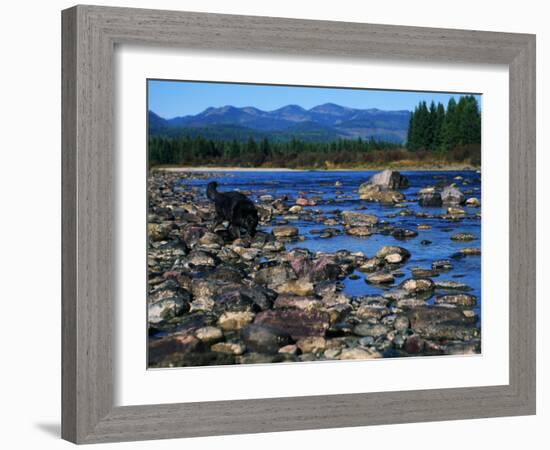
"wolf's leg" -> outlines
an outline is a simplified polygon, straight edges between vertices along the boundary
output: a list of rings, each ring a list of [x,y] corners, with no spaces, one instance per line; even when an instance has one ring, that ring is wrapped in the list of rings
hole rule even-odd
[[[235,239],[239,239],[241,237],[240,228],[241,227],[231,224],[230,223],[229,231],[231,236],[235,241]]]
[[[213,224],[211,227],[210,231],[215,232],[216,228],[221,224],[223,223],[223,217],[222,217],[218,214],[217,213]]]

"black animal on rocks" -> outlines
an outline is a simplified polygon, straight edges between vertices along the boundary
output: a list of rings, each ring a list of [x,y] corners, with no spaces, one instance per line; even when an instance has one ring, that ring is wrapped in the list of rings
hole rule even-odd
[[[206,192],[209,199],[215,203],[216,217],[213,230],[225,220],[229,221],[229,230],[232,236],[239,238],[241,229],[245,229],[252,238],[255,235],[258,222],[258,213],[254,203],[243,194],[235,191],[227,192],[217,192],[217,181],[208,183]]]

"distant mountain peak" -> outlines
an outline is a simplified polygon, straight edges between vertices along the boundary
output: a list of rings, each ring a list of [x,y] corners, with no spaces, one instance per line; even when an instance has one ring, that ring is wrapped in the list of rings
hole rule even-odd
[[[298,105],[294,104],[291,104],[284,106],[277,109],[272,112],[294,111],[292,112],[296,111],[305,112],[306,110],[302,107]]]
[[[199,114],[165,119],[149,110],[149,132],[153,135],[158,134],[172,136],[202,133],[203,136],[215,139],[230,136],[241,138],[251,136],[281,139],[291,136],[311,140],[315,139],[327,141],[339,138],[354,139],[358,138],[387,140],[397,142],[404,142],[406,138],[410,111],[386,111],[375,108],[365,109],[351,108],[328,102],[307,110],[297,104],[289,104],[272,111],[265,111],[252,106],[238,107],[231,105],[207,108]]]
[[[344,114],[355,111],[353,108],[346,107],[328,102],[330,103],[326,103],[313,107],[308,111],[318,113],[339,114]]]

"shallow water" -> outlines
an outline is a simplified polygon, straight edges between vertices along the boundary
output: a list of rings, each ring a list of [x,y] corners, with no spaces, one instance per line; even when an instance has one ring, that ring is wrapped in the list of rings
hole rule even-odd
[[[472,216],[481,209],[464,207],[468,216],[460,221],[454,222],[437,218],[418,218],[413,215],[390,217],[401,212],[399,208],[359,200],[357,190],[360,185],[368,180],[375,171],[313,171],[263,172],[220,172],[220,176],[204,179],[184,180],[186,186],[190,184],[202,187],[211,181],[218,181],[220,191],[233,190],[248,191],[250,199],[256,200],[261,195],[270,194],[276,198],[285,195],[292,201],[301,193],[308,197],[321,197],[316,206],[306,208],[320,210],[328,219],[343,211],[357,211],[374,214],[388,223],[404,228],[418,231],[418,237],[400,241],[393,237],[379,234],[366,237],[354,237],[343,234],[323,239],[310,231],[328,227],[322,224],[302,220],[290,221],[291,225],[297,226],[305,240],[287,244],[287,248],[306,248],[312,251],[333,252],[344,249],[354,252],[362,252],[367,256],[373,256],[380,247],[386,245],[396,245],[404,247],[410,251],[411,257],[401,269],[405,276],[398,282],[411,276],[410,267],[430,268],[433,260],[450,259],[454,267],[450,271],[439,275],[436,280],[455,280],[466,284],[473,289],[468,293],[478,296],[476,312],[481,315],[481,257],[475,256],[452,258],[460,249],[466,247],[481,247],[481,220]],[[448,184],[455,182],[462,191],[473,191],[465,194],[467,198],[474,197],[481,199],[481,175],[474,171],[406,171],[401,173],[409,179],[409,187],[402,191],[406,196],[407,208],[413,211],[422,211],[432,214],[446,213],[446,207],[438,208],[419,207],[415,194],[423,187]],[[344,280],[345,292],[350,295],[370,295],[383,293],[385,288],[365,283],[363,273],[355,272],[361,277],[357,280]],[[470,242],[454,242],[450,238],[455,232],[466,232],[474,234],[477,239]],[[432,226],[430,230],[417,230],[419,223]],[[431,245],[421,245],[422,239],[431,241]],[[270,231],[271,227],[259,227],[264,231]],[[337,181],[343,184],[339,187],[334,187]],[[463,177],[461,181],[453,180],[458,176]],[[333,228],[343,228],[339,225]]]

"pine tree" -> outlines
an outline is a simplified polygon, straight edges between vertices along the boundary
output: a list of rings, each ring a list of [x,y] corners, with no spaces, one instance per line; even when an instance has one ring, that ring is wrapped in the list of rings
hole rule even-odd
[[[457,104],[455,98],[451,97],[448,103],[444,121],[443,122],[441,134],[441,151],[446,152],[452,149],[457,145],[458,141],[457,116]]]
[[[481,143],[481,120],[476,99],[472,96],[464,97],[464,105],[462,111],[462,116],[460,126],[461,144],[467,145],[466,144]]]
[[[409,120],[409,126],[407,136],[407,147],[410,151],[414,151],[418,150],[419,146],[418,141],[418,136],[416,120],[418,113],[418,107],[415,107],[414,111],[411,114]]]
[[[426,148],[432,151],[435,149],[436,138],[437,132],[437,111],[436,106],[434,101],[432,100],[429,110],[429,117],[427,125],[427,129],[426,133],[427,137]]]

